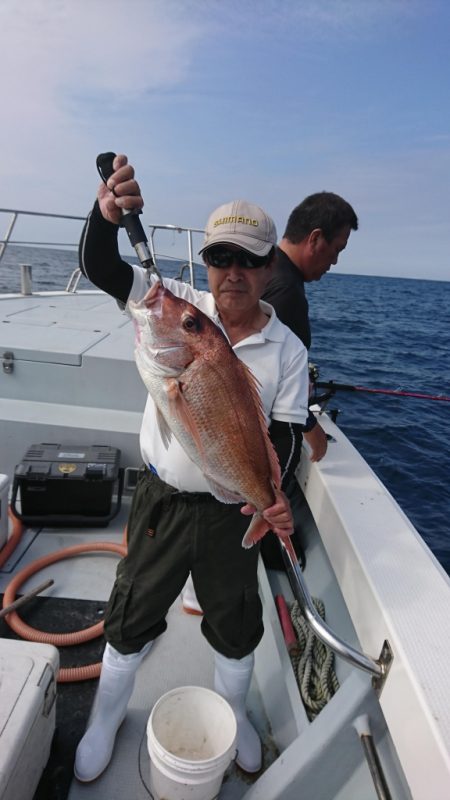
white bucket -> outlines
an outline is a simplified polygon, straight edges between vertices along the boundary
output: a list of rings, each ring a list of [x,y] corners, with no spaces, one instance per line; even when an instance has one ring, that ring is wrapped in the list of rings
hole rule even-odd
[[[235,756],[236,730],[236,719],[230,705],[218,694],[208,689],[194,686],[178,687],[163,695],[154,706],[147,725],[147,743],[150,760],[150,788],[155,800],[213,800],[218,796],[225,771]]]

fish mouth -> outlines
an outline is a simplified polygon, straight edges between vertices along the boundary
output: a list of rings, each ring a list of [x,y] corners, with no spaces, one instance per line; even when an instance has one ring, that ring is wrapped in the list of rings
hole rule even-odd
[[[162,343],[159,342],[153,346],[149,346],[143,356],[144,361],[149,367],[151,372],[161,375],[165,377],[178,377],[183,370],[192,362],[193,358],[190,352],[185,349],[182,345]]]
[[[149,351],[154,358],[158,359],[159,357],[185,349],[183,345],[178,344],[166,343],[158,343],[158,346],[149,346]]]

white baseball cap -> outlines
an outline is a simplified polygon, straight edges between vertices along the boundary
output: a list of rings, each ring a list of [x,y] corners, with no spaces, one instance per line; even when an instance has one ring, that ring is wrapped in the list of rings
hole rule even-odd
[[[268,254],[277,241],[277,234],[275,225],[271,217],[267,215],[263,209],[256,205],[244,200],[237,200],[219,206],[210,216],[206,226],[204,243],[198,254],[203,253],[205,249],[216,244],[232,244],[256,255],[263,256]]]

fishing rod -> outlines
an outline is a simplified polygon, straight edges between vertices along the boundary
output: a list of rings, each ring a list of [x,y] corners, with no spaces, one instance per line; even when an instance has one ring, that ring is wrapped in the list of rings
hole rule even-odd
[[[121,227],[124,227],[127,233],[131,244],[135,250],[140,261],[143,267],[156,274],[162,284],[163,282],[161,276],[156,266],[148,245],[148,240],[138,216],[143,211],[122,209],[122,214]],[[103,182],[107,185],[107,181],[114,171],[113,164],[116,154],[112,152],[106,152],[98,155],[96,161],[97,169]]]
[[[329,381],[314,381],[315,387],[328,390],[331,396],[337,391],[352,391],[381,394],[396,396],[410,397],[435,401],[450,402],[450,396],[440,394],[436,395],[418,392],[413,392],[396,389],[371,388],[357,385],[343,384],[331,380]]]

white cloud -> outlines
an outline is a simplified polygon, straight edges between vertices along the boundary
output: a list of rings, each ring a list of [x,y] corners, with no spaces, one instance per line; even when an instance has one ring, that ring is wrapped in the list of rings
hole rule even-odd
[[[13,97],[16,86],[37,90],[40,97],[50,97],[62,88],[76,91],[78,86],[86,91],[142,92],[152,88],[164,88],[177,82],[185,76],[191,53],[202,32],[201,24],[194,23],[183,12],[183,4],[178,2],[167,3],[158,1],[130,0],[126,3],[113,0],[29,0],[21,5],[14,0],[3,0],[0,10],[0,28],[2,32],[1,65],[9,68],[5,90]],[[151,64],[151,68],[143,68],[143,64]]]
[[[87,153],[92,157],[93,144],[97,133],[105,140],[115,127],[132,130],[134,120],[126,118],[127,106],[149,92],[166,90],[186,80],[194,48],[198,46],[206,25],[190,18],[187,6],[177,0],[167,3],[162,0],[127,0],[27,0],[21,4],[14,0],[2,0],[0,7],[0,72],[2,79],[3,122],[0,128],[1,176],[2,191],[8,195],[1,204],[27,204],[19,177],[28,177],[34,202],[38,202],[37,179],[42,191],[56,176],[47,174],[49,167],[70,171]]]
[[[349,72],[349,82],[336,85],[328,77],[328,65],[339,67],[346,49],[351,55],[353,42],[364,38],[362,74],[370,52],[372,68],[378,68],[378,42],[384,42],[385,33],[413,21],[419,10],[418,0],[264,0],[2,0],[0,7],[0,60],[3,118],[0,128],[0,206],[81,214],[88,210],[97,186],[95,155],[109,148],[129,153],[146,194],[146,221],[201,225],[212,206],[238,193],[263,204],[276,216],[280,231],[291,208],[307,193],[327,188],[349,197],[361,218],[361,229],[344,261],[356,272],[362,262],[374,272],[382,259],[392,269],[405,260],[419,271],[426,255],[426,232],[448,253],[448,234],[443,209],[448,207],[449,152],[445,105],[435,105],[441,111],[419,127],[415,115],[421,110],[421,93],[403,113],[383,116],[388,85],[381,70],[375,93],[351,102],[360,75]],[[236,78],[241,74],[256,79],[255,94]],[[330,102],[330,86],[336,89],[336,102]],[[230,62],[234,70],[227,84]]]

